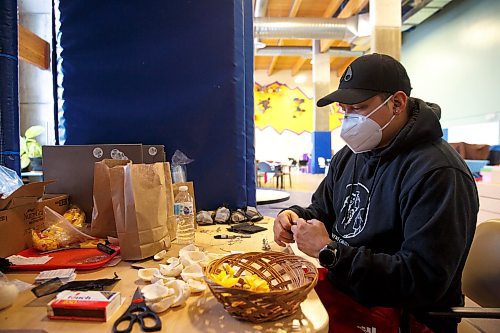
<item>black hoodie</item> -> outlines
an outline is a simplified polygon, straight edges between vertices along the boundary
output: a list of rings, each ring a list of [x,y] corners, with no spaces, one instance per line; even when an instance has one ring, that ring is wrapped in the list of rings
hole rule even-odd
[[[409,310],[418,319],[436,332],[456,332],[456,321],[431,318],[425,315],[426,311],[442,309],[464,305],[461,289],[461,275],[474,235],[479,204],[475,182],[466,164],[456,152],[442,139],[442,131],[439,121],[440,111],[439,106],[410,97],[410,119],[388,146],[365,153],[355,154],[346,146],[333,157],[327,175],[313,195],[311,205],[307,208],[296,206],[290,208],[305,220],[315,218],[323,222],[334,240],[338,241],[338,263],[329,273],[329,278],[336,288],[350,295],[359,302],[368,306],[402,307]]]

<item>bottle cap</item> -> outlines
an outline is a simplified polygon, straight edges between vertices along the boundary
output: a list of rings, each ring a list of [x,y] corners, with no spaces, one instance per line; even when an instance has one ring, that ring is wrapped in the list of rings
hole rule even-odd
[[[188,190],[188,186],[182,185],[184,186],[179,186],[179,191],[187,191]]]

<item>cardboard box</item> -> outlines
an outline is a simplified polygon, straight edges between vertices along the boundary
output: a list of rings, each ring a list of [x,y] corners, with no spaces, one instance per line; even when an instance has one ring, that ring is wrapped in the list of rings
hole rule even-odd
[[[70,291],[66,290],[57,294],[56,299],[49,302],[47,306],[48,318],[53,319],[66,319],[94,321],[100,321],[104,322],[108,320],[121,305],[121,297],[119,292],[111,291]]]
[[[46,182],[37,182],[26,184],[20,187],[15,191],[5,198],[0,198],[0,211],[13,208],[27,204],[34,203],[43,196],[44,192],[45,186],[51,183],[50,181]]]
[[[68,195],[64,194],[42,195],[47,182],[41,182],[24,185],[5,199],[0,199],[0,207],[5,207],[5,210],[0,210],[0,257],[6,257],[19,252],[31,246],[31,229],[39,230],[44,228],[44,207],[47,206],[59,213],[62,214],[66,211],[69,205]]]

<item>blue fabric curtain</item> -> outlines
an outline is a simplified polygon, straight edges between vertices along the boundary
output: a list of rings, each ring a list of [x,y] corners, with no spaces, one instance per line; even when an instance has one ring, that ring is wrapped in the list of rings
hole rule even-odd
[[[58,28],[58,117],[60,142],[66,144],[125,143],[164,144],[169,159],[177,148],[196,161],[187,166],[188,180],[194,180],[197,204],[200,209],[213,209],[224,203],[233,208],[255,204],[255,185],[253,135],[253,100],[252,96],[253,70],[253,48],[251,42],[251,2],[242,0],[151,1],[95,0],[80,1],[56,0],[55,5]]]
[[[10,169],[15,170],[20,176],[19,133],[19,109],[18,86],[18,39],[17,0],[2,0],[0,3],[0,164]]]

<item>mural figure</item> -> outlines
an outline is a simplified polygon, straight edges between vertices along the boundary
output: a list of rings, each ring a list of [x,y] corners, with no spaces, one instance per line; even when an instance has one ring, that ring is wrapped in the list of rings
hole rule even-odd
[[[265,99],[267,100],[260,100],[258,104],[258,108],[261,113],[265,113],[267,110],[271,108],[270,103],[270,98]]]
[[[307,111],[301,107],[303,106],[301,106],[304,102],[305,100],[302,98],[294,98],[293,100],[295,105],[295,109],[293,113],[293,118],[297,118],[297,116],[302,115],[302,114]]]
[[[256,82],[254,88],[254,115],[256,128],[263,129],[270,127],[281,133],[286,130],[299,134],[313,131],[313,100],[306,95],[300,88],[290,88],[286,85],[276,81],[266,85],[261,85]]]

